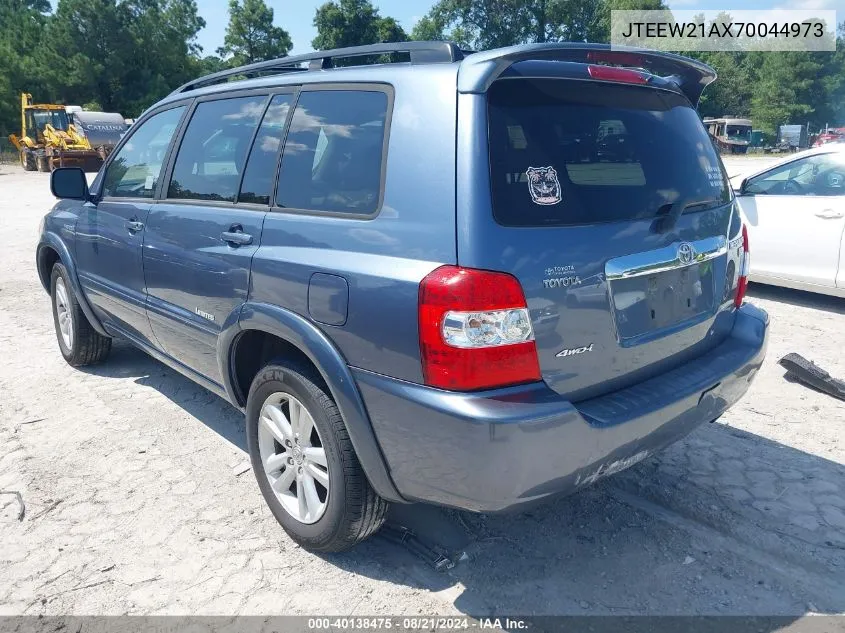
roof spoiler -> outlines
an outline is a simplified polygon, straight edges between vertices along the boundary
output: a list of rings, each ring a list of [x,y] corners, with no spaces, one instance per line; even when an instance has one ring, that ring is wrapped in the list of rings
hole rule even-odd
[[[595,44],[564,42],[521,45],[470,54],[461,63],[458,78],[458,91],[464,93],[482,93],[487,91],[492,83],[514,64],[529,60],[541,60],[586,63],[607,63],[641,69],[675,83],[695,107],[705,87],[714,81],[717,75],[713,68],[701,62],[679,55],[646,49],[627,47],[612,47],[608,44]]]

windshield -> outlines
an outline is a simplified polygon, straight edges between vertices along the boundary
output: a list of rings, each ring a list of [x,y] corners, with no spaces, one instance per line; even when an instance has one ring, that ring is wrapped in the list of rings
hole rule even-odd
[[[43,130],[46,124],[50,124],[57,130],[67,130],[69,121],[67,112],[63,110],[35,110],[33,113],[35,124],[38,130]]]
[[[494,217],[502,224],[513,226],[570,225],[652,218],[667,211],[667,205],[681,201],[694,212],[731,200],[730,188],[720,161],[697,114],[684,97],[673,92],[635,86],[556,79],[511,79],[495,82],[488,94],[490,161]]]
[[[730,138],[749,140],[751,136],[751,127],[742,125],[728,125],[727,128],[727,136]]]

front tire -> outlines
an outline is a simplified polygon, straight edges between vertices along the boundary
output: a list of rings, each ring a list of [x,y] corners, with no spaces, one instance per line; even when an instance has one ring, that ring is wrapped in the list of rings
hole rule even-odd
[[[73,290],[67,270],[60,262],[54,265],[51,277],[51,297],[56,334],[60,350],[65,360],[72,366],[77,367],[99,363],[107,357],[111,348],[112,339],[101,335],[94,330],[81,308]]]
[[[317,552],[336,552],[346,550],[375,533],[384,522],[389,504],[375,493],[364,474],[337,406],[312,370],[295,363],[281,362],[265,366],[253,380],[247,402],[246,425],[248,446],[253,469],[260,489],[274,516],[291,538],[305,548]]]
[[[36,158],[32,151],[28,149],[23,149],[20,154],[22,168],[26,171],[36,171],[37,167]]]

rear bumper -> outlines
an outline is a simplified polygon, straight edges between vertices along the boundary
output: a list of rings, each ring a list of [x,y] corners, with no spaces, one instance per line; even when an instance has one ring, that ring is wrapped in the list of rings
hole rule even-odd
[[[551,495],[568,493],[630,466],[687,434],[701,423],[715,420],[744,394],[765,358],[769,315],[748,303],[738,310],[732,333],[722,344],[694,361],[626,389],[586,401],[571,404],[541,383],[470,394],[448,392],[397,380],[362,370],[352,369],[395,485],[404,498],[483,512],[513,509]]]

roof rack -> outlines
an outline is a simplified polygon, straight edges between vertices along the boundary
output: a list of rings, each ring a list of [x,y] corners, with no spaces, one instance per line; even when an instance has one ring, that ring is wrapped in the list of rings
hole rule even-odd
[[[177,94],[198,88],[215,84],[236,76],[252,76],[271,75],[334,68],[334,59],[394,53],[409,53],[411,64],[449,63],[464,59],[464,52],[453,42],[431,42],[411,41],[409,42],[385,43],[328,50],[258,62],[210,74],[180,86],[171,94]],[[307,61],[308,67],[300,66]]]

